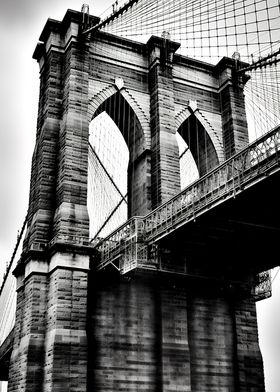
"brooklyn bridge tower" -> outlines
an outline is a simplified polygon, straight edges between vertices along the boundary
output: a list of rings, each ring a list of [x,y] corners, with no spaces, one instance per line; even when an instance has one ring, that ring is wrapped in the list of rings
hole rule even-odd
[[[68,10],[61,22],[48,19],[34,53],[40,69],[40,90],[36,142],[32,163],[29,206],[22,254],[13,273],[17,281],[16,319],[9,354],[8,391],[98,391],[211,392],[264,392],[262,356],[259,349],[255,305],[260,279],[267,283],[265,271],[277,265],[275,258],[257,243],[277,240],[279,225],[278,191],[279,126],[250,147],[243,91],[249,81],[250,65],[238,57],[224,57],[213,64],[179,54],[180,46],[166,31],[162,36],[151,35],[142,43],[107,32],[98,18],[90,15],[84,7],[83,12]],[[122,8],[115,9],[108,23],[134,12],[134,0]],[[195,174],[187,184],[192,169]]]

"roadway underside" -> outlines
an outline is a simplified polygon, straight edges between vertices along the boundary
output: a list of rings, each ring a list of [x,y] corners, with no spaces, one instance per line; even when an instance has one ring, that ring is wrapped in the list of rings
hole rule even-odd
[[[14,331],[13,329],[0,347],[0,381],[8,381],[9,366],[13,343],[14,335]]]
[[[212,208],[184,226],[169,235],[159,242],[163,259],[177,259],[177,264],[181,258],[181,264],[187,266],[190,272],[200,266],[206,275],[210,274],[218,269],[226,275],[244,277],[251,273],[256,273],[270,269],[279,265],[280,219],[280,173],[279,171],[263,179],[244,191],[237,192],[236,196],[229,199]],[[164,249],[169,253],[173,257],[166,256]]]

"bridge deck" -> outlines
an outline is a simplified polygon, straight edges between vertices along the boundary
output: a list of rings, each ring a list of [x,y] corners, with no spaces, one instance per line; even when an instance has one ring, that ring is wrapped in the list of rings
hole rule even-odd
[[[269,176],[279,171],[280,149],[280,128],[279,126],[251,144],[243,150],[189,186],[168,202],[162,205],[144,217],[133,217],[107,237],[94,245],[100,256],[96,266],[97,270],[102,270],[111,263],[119,269],[121,273],[125,273],[139,266],[143,265],[153,268],[153,261],[151,257],[148,258],[148,247],[171,236],[181,228],[186,226],[190,221],[194,222],[200,217],[208,213],[213,208],[225,203],[252,188]]]
[[[268,253],[273,247],[266,244],[271,244],[279,238],[279,221],[276,207],[279,200],[275,185],[279,181],[280,139],[280,126],[274,129],[222,164],[189,186],[168,202],[162,205],[144,217],[133,217],[107,237],[95,243],[88,244],[87,239],[74,237],[60,238],[50,242],[49,248],[60,244],[83,247],[87,250],[94,250],[97,254],[95,267],[97,271],[102,270],[110,265],[117,268],[122,275],[138,267],[153,269],[158,269],[158,258],[156,248],[157,244],[163,241],[171,243],[173,247],[188,241],[188,248],[193,247],[195,252],[203,258],[208,254],[201,254],[208,245],[213,248],[214,244],[222,248],[220,254],[227,253],[227,259],[232,257],[228,249],[236,238],[231,234],[235,229],[240,233],[237,242],[242,242],[243,225],[250,225],[250,238],[246,237],[239,247],[239,253],[243,252],[242,247],[245,242],[251,253],[250,257],[254,262],[257,257],[262,259],[262,264],[257,273],[277,265],[278,261]],[[15,280],[12,275],[13,266],[1,290],[2,312],[0,316],[1,332],[1,344],[13,328],[15,311],[13,306],[7,307],[6,298],[15,295]],[[265,274],[260,276],[260,281],[257,289],[264,293],[270,293],[269,276]],[[32,251],[43,252],[48,250],[40,244],[32,244]],[[208,236],[205,240],[206,246],[193,246],[196,242],[201,243],[201,233],[205,237],[206,231]],[[252,216],[256,210],[261,219],[252,223]],[[241,262],[232,258],[232,262],[242,268]],[[236,200],[234,209],[230,204],[232,200]],[[264,247],[253,246],[267,242]],[[237,213],[242,207],[242,214]],[[250,210],[250,218],[246,209]],[[242,223],[238,219],[242,215]]]
[[[14,337],[14,330],[12,330],[8,335],[4,342],[0,345],[0,380],[3,381],[8,381],[9,363],[12,350],[13,343]]]

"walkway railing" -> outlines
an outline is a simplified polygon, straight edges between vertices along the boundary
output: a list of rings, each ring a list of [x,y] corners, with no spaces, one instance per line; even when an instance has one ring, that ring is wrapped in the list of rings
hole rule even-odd
[[[196,181],[166,203],[162,205],[144,217],[133,217],[107,237],[96,243],[94,247],[98,250],[100,259],[97,265],[98,271],[110,263],[114,263],[123,273],[128,267],[123,267],[119,262],[119,258],[123,258],[123,254],[128,254],[131,261],[128,263],[132,266],[136,263],[135,258],[138,247],[134,247],[130,252],[131,244],[151,244],[156,242],[181,226],[185,224],[221,202],[234,196],[245,188],[249,187],[269,173],[279,169],[280,149],[280,126],[278,126],[214,169]],[[143,245],[141,251],[143,255]]]
[[[24,221],[23,225],[17,239],[16,243],[9,265],[0,288],[0,346],[4,341],[12,330],[14,326],[16,313],[16,279],[13,275],[13,271],[17,264],[17,258],[21,249],[22,242],[23,236],[27,221],[27,216]]]
[[[274,168],[278,166],[280,146],[280,127],[277,127],[220,165],[192,184],[172,199],[159,207],[144,218],[144,225],[145,239],[149,242],[158,240],[162,237],[201,214],[222,200],[226,200],[256,181],[265,175]]]

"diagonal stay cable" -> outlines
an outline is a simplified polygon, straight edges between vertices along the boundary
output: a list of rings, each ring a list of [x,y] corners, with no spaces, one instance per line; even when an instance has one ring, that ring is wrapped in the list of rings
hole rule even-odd
[[[117,191],[120,195],[122,199],[123,202],[124,200],[127,205],[127,201],[125,197],[121,192],[111,176],[110,175],[107,170],[98,156],[96,152],[90,143],[89,144],[90,148],[93,153],[97,159],[99,163],[108,177],[111,182]]]
[[[180,154],[179,159],[180,159],[186,154],[189,149],[189,147],[187,146],[184,151]]]
[[[98,237],[98,236],[103,229],[107,224],[112,217],[118,209],[123,201],[126,201],[127,203],[126,199],[121,199],[123,200],[120,200],[108,216],[102,225],[98,230],[94,237],[89,241],[92,242]],[[124,197],[125,198],[127,197],[127,193]]]

